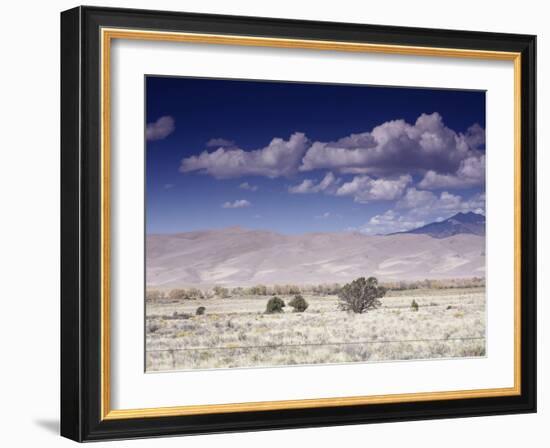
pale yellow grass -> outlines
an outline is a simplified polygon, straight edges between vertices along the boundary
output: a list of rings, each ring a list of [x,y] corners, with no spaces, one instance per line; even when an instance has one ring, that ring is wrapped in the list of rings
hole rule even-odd
[[[485,356],[485,289],[468,288],[444,290],[415,290],[392,292],[385,297],[379,309],[362,314],[347,313],[338,309],[338,298],[334,296],[305,296],[310,306],[304,313],[294,313],[288,305],[283,314],[264,314],[268,296],[243,296],[217,299],[148,302],[146,312],[146,366],[148,371],[270,366],[308,364],[467,357]],[[195,316],[195,310],[202,305],[207,310],[203,316]],[[410,305],[413,299],[419,304],[419,311],[411,310]],[[280,296],[288,303],[292,296]]]

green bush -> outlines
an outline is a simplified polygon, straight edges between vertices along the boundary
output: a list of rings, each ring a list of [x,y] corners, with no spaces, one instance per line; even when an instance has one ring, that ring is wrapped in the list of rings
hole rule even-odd
[[[303,312],[307,309],[309,305],[307,301],[304,299],[302,295],[298,294],[289,302],[289,306],[293,307],[293,312]]]
[[[206,308],[203,306],[199,306],[196,310],[196,315],[203,315],[205,312]]]
[[[411,310],[414,311],[418,311],[419,307],[418,303],[413,299],[411,303]]]
[[[355,313],[361,313],[379,307],[381,303],[380,299],[386,294],[387,288],[378,285],[378,280],[374,277],[370,277],[367,279],[361,277],[342,287],[338,295],[340,302],[339,306],[341,310],[352,311]]]
[[[279,313],[283,312],[283,308],[286,306],[284,301],[278,297],[274,297],[268,300],[266,307],[266,314]]]

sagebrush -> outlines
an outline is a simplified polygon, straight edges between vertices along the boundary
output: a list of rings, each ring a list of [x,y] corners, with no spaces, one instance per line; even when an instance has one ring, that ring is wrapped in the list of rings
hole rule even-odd
[[[378,307],[382,304],[380,300],[386,294],[387,290],[385,287],[378,285],[378,280],[374,277],[370,277],[367,279],[361,277],[344,286],[340,291],[338,295],[340,299],[340,309],[360,314]]]
[[[289,302],[289,306],[291,306],[292,307],[294,312],[305,312],[309,305],[302,295],[298,294],[299,295],[295,295],[293,299]]]
[[[283,312],[283,308],[286,306],[284,301],[278,297],[272,297],[267,303],[265,312],[268,314],[279,313]]]

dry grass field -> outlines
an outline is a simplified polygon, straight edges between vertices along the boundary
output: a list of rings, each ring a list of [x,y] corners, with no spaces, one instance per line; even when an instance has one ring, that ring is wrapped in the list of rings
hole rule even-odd
[[[382,300],[382,307],[360,314],[338,310],[338,296],[318,296],[303,294],[309,305],[304,313],[296,313],[287,305],[283,313],[265,314],[268,296],[235,296],[227,298],[147,300],[146,305],[146,371],[279,366],[286,365],[363,362],[485,356],[485,288],[454,288],[395,291],[390,291]],[[205,307],[204,315],[195,315],[198,307]],[[293,296],[279,296],[288,304]],[[417,312],[410,307],[413,300],[418,304]]]

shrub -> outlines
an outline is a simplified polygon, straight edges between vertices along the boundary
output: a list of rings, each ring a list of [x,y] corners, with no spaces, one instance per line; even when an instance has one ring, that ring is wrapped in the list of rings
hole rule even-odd
[[[286,306],[284,301],[278,297],[274,297],[268,300],[266,307],[266,313],[269,314],[275,313],[279,313],[283,312],[283,307],[285,307]]]
[[[227,298],[230,296],[229,291],[228,289],[220,286],[215,286],[213,289],[214,292],[216,296],[217,296],[220,298]]]
[[[370,277],[367,279],[361,277],[342,287],[338,295],[340,302],[340,309],[347,311],[352,311],[355,313],[362,313],[372,309],[374,309],[381,305],[380,299],[384,296],[387,290],[383,287],[378,285],[378,280],[374,277]]]
[[[337,295],[340,291],[341,287],[338,283],[335,283],[331,284],[323,284],[315,285],[311,287],[311,292],[315,295]]]
[[[303,312],[307,309],[309,305],[307,301],[304,299],[302,295],[298,294],[289,302],[289,306],[293,307],[293,312]]]
[[[182,289],[184,288],[176,288],[171,290],[170,290],[168,294],[168,298],[173,301],[188,300],[193,300],[205,298],[205,294],[200,289],[196,288]]]
[[[295,285],[286,285],[286,289],[288,290],[288,294],[292,294],[299,295],[301,292],[301,290],[299,286]]]
[[[268,293],[267,287],[264,285],[256,285],[249,288],[248,293],[250,295],[267,295]]]
[[[171,289],[168,295],[169,299],[174,300],[180,300],[187,299],[188,297],[187,291],[184,289]]]
[[[197,299],[204,298],[204,294],[203,293],[200,289],[196,288],[189,288],[186,292],[185,297],[186,299],[190,299],[194,300]]]
[[[158,323],[150,323],[147,328],[148,332],[150,333],[154,333],[160,329],[161,327],[162,326]]]
[[[164,291],[160,290],[152,289],[148,289],[146,292],[146,300],[150,301],[161,300],[165,298],[165,294]]]
[[[413,299],[411,303],[411,310],[414,311],[418,311],[419,307],[418,303]]]
[[[199,306],[196,310],[196,315],[203,315],[205,312],[206,308],[203,306]]]
[[[234,296],[240,296],[245,295],[245,291],[244,288],[240,287],[236,287],[231,290],[231,294]]]

